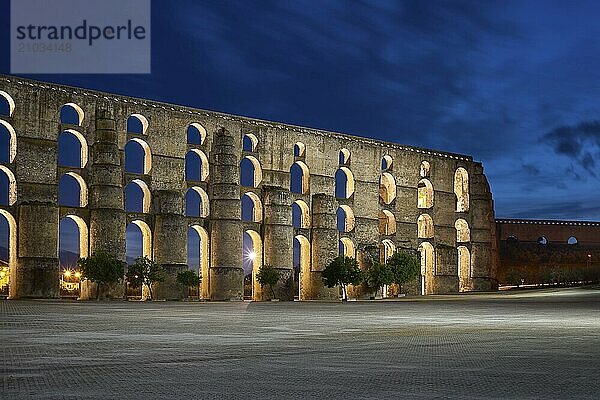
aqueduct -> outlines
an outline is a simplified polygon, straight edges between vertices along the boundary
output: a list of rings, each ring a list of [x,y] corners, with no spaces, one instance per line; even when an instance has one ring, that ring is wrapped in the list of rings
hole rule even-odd
[[[145,254],[164,266],[169,276],[157,291],[160,298],[181,298],[182,290],[173,280],[177,272],[191,267],[202,275],[201,296],[213,300],[242,300],[245,277],[254,298],[262,297],[254,275],[262,263],[274,266],[282,277],[276,291],[278,298],[292,300],[299,289],[299,299],[337,298],[338,291],[322,287],[320,271],[339,253],[356,257],[362,267],[375,260],[385,261],[396,250],[419,251],[422,265],[420,279],[411,290],[425,294],[495,289],[497,258],[493,201],[482,166],[467,156],[400,145],[365,138],[242,117],[7,76],[0,76],[0,213],[7,229],[6,242],[10,297],[59,297],[59,249],[62,226],[72,226],[77,237],[76,256],[82,258],[100,248],[111,251],[122,261]],[[129,245],[135,238],[141,245]]]

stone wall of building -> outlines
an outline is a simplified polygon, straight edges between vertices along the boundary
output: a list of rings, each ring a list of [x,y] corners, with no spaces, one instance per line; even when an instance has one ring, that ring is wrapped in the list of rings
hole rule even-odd
[[[529,220],[511,219],[496,220],[498,236],[499,260],[498,280],[501,285],[564,283],[595,281],[600,281],[600,222],[574,221]]]
[[[301,242],[300,290],[302,299],[337,298],[337,290],[322,287],[320,272],[340,250],[361,260],[367,248],[379,247],[382,260],[394,251],[404,249],[422,251],[423,294],[495,289],[497,268],[496,233],[491,192],[481,164],[467,156],[400,145],[359,137],[277,123],[0,75],[0,94],[14,103],[14,111],[0,118],[14,130],[15,157],[1,167],[14,177],[16,190],[1,208],[5,218],[13,218],[18,244],[11,260],[11,297],[56,297],[58,293],[58,220],[69,214],[85,225],[86,254],[102,247],[114,252],[120,260],[125,260],[125,233],[127,224],[138,224],[144,236],[144,254],[165,265],[169,278],[156,291],[161,298],[176,299],[185,294],[174,282],[175,274],[186,267],[188,226],[201,233],[202,245],[203,296],[216,300],[242,300],[244,288],[243,277],[242,234],[248,231],[260,244],[255,266],[266,262],[279,270],[283,283],[276,288],[278,298],[292,300],[293,240]],[[88,161],[79,168],[61,167],[57,165],[58,135],[67,130],[77,131],[83,142]],[[58,181],[64,173],[76,174],[84,184],[86,197],[77,208],[58,206]],[[143,173],[124,172],[124,148],[131,141],[142,143],[149,153],[147,168]],[[134,180],[147,189],[149,197],[141,213],[124,211],[124,187]],[[202,155],[203,172],[200,180],[185,180],[185,156],[190,150]],[[186,191],[193,187],[203,200],[199,216],[185,216]],[[252,221],[242,221],[240,198],[251,192],[259,209]],[[258,171],[253,185],[240,186],[240,165],[245,157]],[[61,124],[60,111],[65,104],[75,104],[82,117],[79,124]],[[290,191],[292,164],[304,171],[301,190]],[[302,226],[292,226],[292,203],[301,204],[306,211]],[[131,115],[140,115],[144,132],[128,133],[127,122]],[[186,131],[194,123],[202,137],[199,143],[187,143]],[[347,176],[346,195],[336,195],[336,173]],[[337,230],[336,215],[340,206],[347,214],[345,229]],[[260,287],[254,284],[254,298],[262,297]],[[244,149],[244,141],[252,145]]]

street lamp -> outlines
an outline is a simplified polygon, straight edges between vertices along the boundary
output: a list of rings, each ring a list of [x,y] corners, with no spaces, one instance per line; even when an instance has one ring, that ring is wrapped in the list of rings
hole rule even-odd
[[[588,256],[587,265],[588,269],[590,268],[591,264],[591,256],[592,258],[591,254],[586,255]]]

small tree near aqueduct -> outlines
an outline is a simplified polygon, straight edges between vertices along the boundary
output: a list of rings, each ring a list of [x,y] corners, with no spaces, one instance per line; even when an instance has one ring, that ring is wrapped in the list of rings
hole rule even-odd
[[[189,270],[182,271],[177,274],[176,281],[180,284],[188,289],[188,297],[190,296],[190,292],[191,288],[196,287],[201,283],[201,277],[197,275],[194,271],[187,269]]]
[[[152,284],[156,282],[160,282],[164,281],[164,270],[161,265],[146,257],[138,257],[132,265],[128,268],[127,275],[127,279],[135,285],[145,285],[148,287],[150,294],[150,298],[153,299]]]
[[[357,261],[355,258],[343,256],[340,255],[333,260],[322,272],[322,279],[325,286],[332,288],[339,285],[342,289],[342,301],[347,301],[347,285],[351,284],[355,285],[361,282],[361,272]]]
[[[392,282],[399,285],[400,291],[403,285],[417,278],[420,273],[420,260],[414,255],[404,251],[400,251],[393,254],[387,261],[387,265],[390,269],[393,277]]]
[[[273,299],[275,298],[274,287],[278,282],[280,278],[279,273],[272,266],[264,265],[260,267],[260,268],[256,277],[262,289],[263,288],[268,285]]]
[[[366,286],[376,294],[379,289],[383,290],[383,286],[393,283],[394,279],[394,275],[392,270],[389,265],[384,264],[377,262],[373,262],[371,266],[366,269],[363,274],[363,281]]]
[[[116,259],[115,255],[102,250],[96,250],[90,257],[79,259],[77,263],[83,277],[88,279],[92,282],[96,282],[96,298],[99,299],[101,284],[107,285],[118,282],[122,277],[124,263]]]

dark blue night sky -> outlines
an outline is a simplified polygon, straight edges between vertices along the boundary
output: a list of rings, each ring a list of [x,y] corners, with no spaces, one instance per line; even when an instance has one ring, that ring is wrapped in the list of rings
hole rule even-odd
[[[33,78],[249,116],[366,136],[402,143],[468,154],[482,161],[493,189],[497,217],[600,219],[600,204],[596,199],[600,185],[596,163],[600,149],[600,31],[598,2],[505,1],[465,2],[437,1],[189,1],[181,0],[152,2],[152,75],[40,75]],[[2,11],[0,17],[2,54],[8,54],[8,12]],[[9,73],[9,58],[0,58],[0,71]]]

